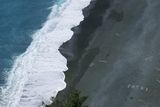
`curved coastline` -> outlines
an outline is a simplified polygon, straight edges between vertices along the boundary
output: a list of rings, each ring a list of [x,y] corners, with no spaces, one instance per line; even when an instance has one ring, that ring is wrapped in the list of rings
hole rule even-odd
[[[119,1],[113,0],[113,2],[110,6],[102,16],[102,25],[98,26],[97,29],[92,29],[86,25],[94,25],[94,20],[88,24],[89,21],[85,20],[80,23],[85,23],[83,27],[79,26],[73,29],[75,33],[71,40],[63,45],[60,49],[63,54],[68,60],[68,70],[66,73],[67,88],[59,93],[55,100],[55,102],[65,103],[72,91],[77,89],[82,92],[82,95],[88,96],[88,98],[84,104],[90,107],[131,107],[152,106],[159,107],[160,103],[159,100],[160,96],[159,91],[160,87],[157,78],[159,78],[159,51],[159,42],[160,38],[159,33],[159,18],[158,11],[160,2],[157,0],[153,1],[125,0]],[[97,2],[102,3],[102,6],[95,11],[96,15],[92,10],[89,14],[93,14],[94,18],[98,15],[96,12],[103,7],[103,1],[105,2],[108,0],[97,0]],[[48,107],[60,107],[53,104]],[[86,36],[88,30],[93,32]],[[80,35],[79,38],[74,35]],[[83,40],[83,36],[86,37]],[[69,52],[74,54],[68,54]],[[69,107],[67,106],[61,106],[64,107]]]
[[[111,1],[109,0],[102,0],[104,1],[96,0],[92,0],[90,4],[90,5],[83,9],[84,20],[77,26],[72,28],[72,29],[74,32],[74,34],[71,39],[63,44],[59,49],[63,56],[64,56],[67,58],[67,62],[68,70],[65,74],[66,75],[66,79],[65,80],[67,84],[67,87],[63,90],[59,92],[55,100],[54,99],[55,103],[52,104],[52,105],[46,107],[56,107],[56,102],[61,102],[66,102],[70,95],[76,88],[76,86],[80,80],[83,76],[87,69],[89,65],[99,52],[99,48],[95,48],[91,50],[87,50],[87,48],[90,42],[94,37],[92,35],[102,24],[104,15],[106,11],[106,10],[110,8]]]
[[[44,106],[48,104],[52,103],[52,97],[56,97],[57,93],[61,90],[65,88],[66,84],[65,85],[64,79],[65,77],[63,72],[67,70],[67,68],[66,63],[67,63],[66,59],[62,56],[58,50],[59,47],[65,42],[70,39],[73,34],[73,33],[70,29],[75,26],[79,24],[82,19],[83,21],[82,9],[90,3],[90,0],[85,0],[87,1],[81,0],[77,1],[71,0],[69,0],[62,4],[60,9],[58,6],[54,6],[51,13],[48,18],[47,22],[45,22],[44,26],[33,35],[33,41],[25,53],[17,57],[14,64],[10,75],[7,83],[7,87],[2,88],[2,98],[1,107],[35,107]],[[57,10],[59,13],[54,14]],[[42,104],[43,101],[43,105]]]

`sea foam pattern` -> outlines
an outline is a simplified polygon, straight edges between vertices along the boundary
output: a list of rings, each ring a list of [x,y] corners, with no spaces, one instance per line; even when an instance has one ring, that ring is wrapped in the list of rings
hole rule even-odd
[[[43,107],[47,104],[53,103],[52,102],[51,98],[56,96],[59,91],[65,88],[66,84],[64,80],[65,76],[63,72],[67,70],[67,65],[66,67],[67,60],[62,56],[58,50],[60,46],[65,42],[70,39],[73,34],[71,28],[78,25],[83,19],[82,9],[88,5],[91,0],[68,0],[63,3],[52,6],[52,11],[48,17],[48,20],[44,24],[44,26],[33,35],[33,41],[26,51],[26,52],[16,58],[15,62],[8,78],[8,83],[7,81],[6,87],[1,87],[0,107]]]

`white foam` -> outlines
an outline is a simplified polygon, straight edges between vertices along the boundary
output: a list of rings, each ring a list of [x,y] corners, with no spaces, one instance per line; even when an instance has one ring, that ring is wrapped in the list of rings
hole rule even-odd
[[[83,21],[82,9],[88,5],[90,5],[89,4],[91,0],[67,0],[66,2],[61,5],[56,5],[52,7],[52,11],[49,16],[47,21],[43,24],[45,25],[33,35],[33,41],[26,51],[26,52],[16,58],[15,62],[9,76],[7,84],[7,87],[2,87],[0,99],[0,107],[44,107],[44,105],[42,105],[42,100],[44,104],[49,104],[52,102],[51,98],[56,96],[58,92],[66,87],[66,85],[64,81],[65,77],[63,72],[67,70],[67,65],[66,67],[67,60],[62,56],[58,50],[59,47],[65,42],[70,39],[73,34],[73,33],[70,29],[75,26],[79,24],[82,19]]]

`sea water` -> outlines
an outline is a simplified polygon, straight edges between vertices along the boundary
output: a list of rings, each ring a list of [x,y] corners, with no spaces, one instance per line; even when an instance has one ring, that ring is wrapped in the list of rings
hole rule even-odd
[[[67,70],[67,65],[66,67],[67,60],[62,56],[58,50],[61,45],[72,37],[73,33],[71,30],[71,28],[78,25],[83,18],[82,9],[90,4],[90,0],[34,0],[2,0],[0,3],[0,66],[0,107],[42,107],[46,105],[52,103],[52,98],[56,97],[57,93],[61,90],[65,88],[66,85],[64,79],[65,77],[63,72]]]
[[[6,71],[9,71],[12,65],[14,58],[24,52],[31,42],[32,40],[31,36],[33,32],[40,28],[41,28],[42,23],[44,23],[46,19],[46,18],[50,12],[49,8],[48,10],[47,8],[53,5],[52,0],[40,0],[42,1],[36,0],[1,0],[0,3],[0,74],[1,72],[0,79],[0,83],[2,86],[5,82],[6,76]]]

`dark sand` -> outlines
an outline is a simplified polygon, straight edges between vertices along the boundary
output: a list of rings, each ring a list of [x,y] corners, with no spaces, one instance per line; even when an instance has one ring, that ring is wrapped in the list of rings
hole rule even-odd
[[[97,3],[93,2],[90,8],[86,8],[84,11],[86,16],[85,20],[81,22],[80,26],[73,28],[75,33],[72,39],[63,45],[60,49],[64,56],[68,57],[68,65],[69,69],[66,73],[67,88],[58,94],[57,99],[65,100],[70,92],[72,90],[76,88],[81,91],[83,95],[87,95],[88,97],[86,104],[90,107],[160,107],[160,40],[160,0],[110,0],[97,0]]]

